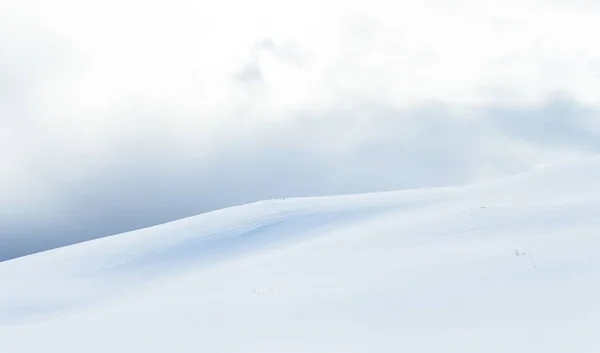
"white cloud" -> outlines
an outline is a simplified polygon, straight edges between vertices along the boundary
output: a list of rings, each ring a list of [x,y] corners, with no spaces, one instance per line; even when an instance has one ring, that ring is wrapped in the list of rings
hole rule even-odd
[[[394,2],[378,0],[285,2],[265,0],[250,2],[228,0],[214,3],[181,0],[165,1],[53,1],[26,0],[0,4],[0,198],[5,221],[0,229],[15,250],[4,250],[4,254],[27,252],[39,238],[42,247],[126,230],[237,203],[272,197],[337,193],[460,183],[513,172],[541,163],[597,152],[600,75],[600,52],[591,40],[600,29],[597,19],[600,8],[589,2],[527,0],[502,2],[499,6],[472,0],[452,1]],[[32,242],[20,241],[26,233]]]

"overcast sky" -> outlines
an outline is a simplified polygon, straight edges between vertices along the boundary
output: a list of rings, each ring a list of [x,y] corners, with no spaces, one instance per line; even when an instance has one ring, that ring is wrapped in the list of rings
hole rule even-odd
[[[445,0],[393,1],[368,0],[250,1],[21,0],[0,2],[0,260],[56,246],[135,229],[224,207],[268,198],[364,192],[468,183],[526,170],[537,165],[588,156],[600,152],[600,50],[596,38],[600,30],[600,6],[597,1],[549,0]]]

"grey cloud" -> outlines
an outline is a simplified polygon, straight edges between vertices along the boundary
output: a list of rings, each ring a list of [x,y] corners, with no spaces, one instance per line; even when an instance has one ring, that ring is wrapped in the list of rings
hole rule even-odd
[[[500,107],[492,107],[488,109],[493,119],[494,126],[509,136],[542,146],[577,146],[585,150],[600,151],[600,141],[597,134],[587,128],[585,121],[598,115],[598,111],[591,108],[579,105],[576,101],[566,95],[558,94],[549,100],[546,105],[535,110],[527,109],[511,109]]]
[[[592,143],[592,136],[578,126],[578,119],[591,111],[570,101],[556,100],[536,109],[503,109],[492,107],[479,111],[480,119],[464,120],[452,115],[443,105],[427,105],[407,110],[370,102],[353,102],[343,109],[335,109],[319,114],[300,114],[294,119],[274,124],[265,124],[245,133],[225,131],[221,138],[223,142],[215,152],[208,154],[198,149],[196,156],[170,147],[167,136],[148,135],[114,148],[114,155],[105,162],[85,165],[88,170],[77,178],[51,184],[55,192],[68,207],[53,211],[43,220],[39,214],[25,214],[0,225],[2,248],[0,256],[5,259],[56,246],[144,227],[228,206],[269,198],[339,194],[458,184],[470,181],[487,158],[481,151],[487,142],[486,128],[499,125],[504,134],[516,140],[526,140],[541,145],[576,145],[591,151],[598,151],[599,145]],[[374,133],[360,140],[352,140],[339,151],[333,151],[332,142],[354,128],[366,115]],[[82,166],[64,161],[46,175],[67,175],[65,169],[76,169]],[[517,172],[523,165],[507,151],[507,157],[516,161],[505,172]],[[406,134],[406,126],[411,126],[411,134]]]
[[[240,72],[235,75],[236,80],[242,83],[246,83],[261,82],[263,81],[263,75],[258,64],[257,60],[253,60],[245,65]]]
[[[234,76],[235,80],[241,83],[264,83],[264,75],[261,69],[260,55],[264,53],[268,54],[289,65],[296,67],[302,67],[305,63],[307,59],[303,53],[291,43],[284,43],[282,44],[276,43],[272,39],[266,38],[256,42],[252,48],[249,59],[246,63]]]

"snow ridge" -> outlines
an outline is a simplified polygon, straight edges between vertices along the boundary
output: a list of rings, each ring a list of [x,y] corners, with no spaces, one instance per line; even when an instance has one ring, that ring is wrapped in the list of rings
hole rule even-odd
[[[271,200],[220,210],[153,227],[36,254],[0,263],[0,340],[3,352],[36,352],[46,350],[68,352],[144,351],[211,352],[396,352],[400,351],[421,352],[459,351],[464,352],[599,352],[600,342],[596,333],[600,323],[600,281],[600,215],[600,159],[539,168],[533,171],[477,185],[344,196]]]

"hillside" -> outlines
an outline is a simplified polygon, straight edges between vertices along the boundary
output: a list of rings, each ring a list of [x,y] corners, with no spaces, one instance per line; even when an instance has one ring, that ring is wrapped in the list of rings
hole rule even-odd
[[[301,352],[415,352],[512,352],[599,352],[600,288],[600,161],[594,160],[537,169],[495,181],[468,186],[329,197],[271,200],[225,209],[153,227],[44,252],[0,263],[0,351],[4,353],[56,352],[66,353],[93,352]]]

